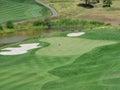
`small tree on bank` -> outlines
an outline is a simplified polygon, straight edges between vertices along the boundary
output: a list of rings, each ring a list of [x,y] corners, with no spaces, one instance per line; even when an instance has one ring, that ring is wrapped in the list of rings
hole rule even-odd
[[[99,1],[101,0],[96,0],[97,3],[101,2]]]
[[[33,26],[44,26],[46,29],[46,26],[48,30],[51,29],[52,26],[50,18],[45,18],[45,19],[38,21],[33,22]]]
[[[12,29],[14,28],[14,25],[12,21],[8,21],[6,24],[7,28]]]
[[[0,30],[3,30],[3,28],[1,24],[0,26]]]
[[[50,18],[47,18],[44,20],[45,24],[46,25],[48,30],[52,28],[50,27],[52,27]]]

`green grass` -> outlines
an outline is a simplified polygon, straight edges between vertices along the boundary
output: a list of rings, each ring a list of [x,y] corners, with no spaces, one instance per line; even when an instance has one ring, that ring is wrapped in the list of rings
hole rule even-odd
[[[115,36],[108,39],[107,36],[106,37],[101,35],[95,41],[95,37],[90,39],[90,35],[94,35],[97,36],[102,31],[93,30],[91,31],[86,31],[87,34],[80,37],[72,38],[61,35],[60,37],[56,36],[48,38],[43,38],[25,41],[21,43],[41,43],[40,44],[43,48],[30,50],[28,53],[22,55],[8,56],[4,56],[0,55],[0,89],[3,90],[119,90],[120,88],[120,83],[119,81],[120,77],[119,69],[120,63],[119,58],[120,60],[120,44],[118,39],[117,38],[119,34],[116,30],[110,32],[114,32]],[[19,45],[20,43],[16,43],[16,44],[9,45],[4,47],[1,47],[0,49],[7,47],[15,47]],[[105,36],[106,34],[107,35],[109,31],[103,31]],[[92,31],[95,32],[91,34]]]
[[[92,28],[101,26],[106,25],[102,22],[96,21],[90,21],[82,20],[76,19],[78,20],[74,19],[69,19],[71,18],[68,19],[64,18],[60,19],[62,18],[55,20],[54,19],[51,23],[53,27],[63,27],[65,27],[63,28],[68,27],[72,27],[70,28],[74,27],[78,27],[79,29],[82,28],[82,29],[85,28]]]
[[[119,71],[120,67],[120,59],[119,55],[120,51],[120,44],[116,44],[114,45],[104,46],[100,48],[96,48],[96,49],[83,55],[76,59],[74,63],[58,68],[54,69],[55,70],[50,71],[50,73],[59,77],[61,79],[51,82],[50,82],[44,85],[42,90],[119,90],[120,88],[120,75]]]
[[[103,46],[109,44],[113,44],[116,42],[108,41],[96,40],[82,39],[78,38],[62,37],[55,37],[51,38],[47,38],[43,39],[40,40],[46,42],[50,43],[50,46],[47,47],[39,50],[35,53],[38,55],[49,56],[62,56],[77,55],[82,55],[82,54],[87,52],[91,50],[96,47]]]
[[[48,9],[41,5],[39,5],[35,2],[33,1],[35,0],[1,0],[0,3],[0,23],[2,23],[10,20],[15,21],[23,20],[32,18],[36,18],[44,16],[46,16],[50,15],[50,11]]]
[[[115,40],[120,41],[120,29],[114,29],[116,30],[110,29],[112,30],[107,29],[109,30],[103,29],[100,29],[96,30],[91,30],[89,31],[84,35],[81,37],[84,38],[96,40],[112,40],[117,41]]]
[[[9,56],[4,56],[0,55],[0,81],[1,81],[0,85],[0,89],[5,90],[37,90],[41,88],[43,84],[44,85],[47,82],[58,79],[59,78],[53,75],[48,73],[48,71],[53,69],[54,68],[68,64],[72,62],[77,57],[75,56],[69,56],[61,57],[45,56],[35,55],[35,53],[37,49],[33,49],[35,50],[32,50],[28,53],[23,55]],[[36,40],[29,40],[31,41],[23,42],[24,43],[32,43],[36,42],[43,46],[44,48],[49,44],[45,43],[40,42],[42,41]],[[10,46],[14,47],[18,46],[19,43]],[[57,60],[59,61],[56,61]]]

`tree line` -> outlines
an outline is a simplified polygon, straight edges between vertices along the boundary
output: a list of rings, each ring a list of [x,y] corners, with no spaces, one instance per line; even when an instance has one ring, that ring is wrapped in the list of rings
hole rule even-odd
[[[112,3],[112,0],[84,0],[85,1],[85,5],[90,5],[91,2],[94,2],[99,3],[101,1],[103,2],[103,7],[111,7]]]

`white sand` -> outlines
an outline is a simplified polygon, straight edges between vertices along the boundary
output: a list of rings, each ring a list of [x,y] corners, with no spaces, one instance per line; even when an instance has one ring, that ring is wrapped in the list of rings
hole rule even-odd
[[[77,33],[70,33],[66,35],[69,37],[73,37],[80,36],[86,33],[84,32],[79,32]]]
[[[36,48],[42,47],[37,45],[39,45],[39,43],[32,43],[30,44],[24,44],[18,45],[21,47],[11,48],[5,48],[1,50],[6,50],[1,52],[0,51],[0,55],[17,55],[27,53],[29,49],[30,50]]]

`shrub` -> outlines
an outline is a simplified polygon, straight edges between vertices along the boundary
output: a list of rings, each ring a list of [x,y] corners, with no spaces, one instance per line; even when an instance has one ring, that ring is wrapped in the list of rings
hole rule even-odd
[[[0,30],[3,30],[3,28],[1,24],[0,26]]]
[[[92,25],[97,26],[104,25],[104,23],[103,22],[95,21],[91,21],[90,24],[94,24]]]
[[[14,28],[14,25],[12,21],[8,21],[6,24],[7,28],[11,29]]]
[[[33,26],[44,26],[48,28],[46,29],[50,29],[51,27],[51,22],[49,18],[46,18],[46,19],[39,21],[37,21],[33,22]]]
[[[45,20],[44,18],[44,22],[47,27],[47,29],[51,29],[51,25],[52,27],[50,18],[46,18]]]
[[[89,23],[96,25],[96,24],[99,25],[103,25],[105,23],[97,21],[96,21],[92,21]]]
[[[45,22],[43,21],[35,21],[34,23],[33,21],[33,26],[44,26],[45,24]]]
[[[108,24],[104,24],[107,26],[111,26],[111,23],[106,23]]]

